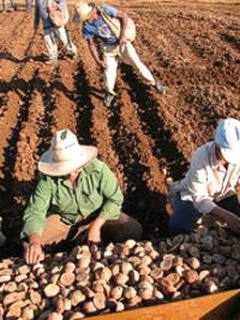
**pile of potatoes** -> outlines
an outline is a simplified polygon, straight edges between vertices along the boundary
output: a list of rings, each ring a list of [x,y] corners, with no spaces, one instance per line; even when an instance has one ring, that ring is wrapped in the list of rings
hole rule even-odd
[[[44,261],[33,266],[27,266],[21,258],[5,259],[0,262],[0,318],[24,320],[39,319],[60,320],[64,319],[75,320],[92,315],[126,310],[134,308],[195,297],[209,293],[213,293],[240,286],[240,241],[235,237],[221,228],[208,229],[201,225],[191,235],[180,235],[160,241],[155,244],[149,241],[139,242],[128,240],[124,243],[114,245],[112,243],[105,247],[99,247],[95,244],[76,246],[71,253],[61,252],[54,255],[46,255]]]

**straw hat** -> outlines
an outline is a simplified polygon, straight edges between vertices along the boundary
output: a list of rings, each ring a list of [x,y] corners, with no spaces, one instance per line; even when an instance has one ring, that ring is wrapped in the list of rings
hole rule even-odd
[[[237,120],[232,118],[228,118],[222,121],[221,121],[216,130],[215,141],[220,148],[223,157],[228,163],[240,165],[240,121]]]
[[[86,2],[85,1],[81,1],[77,0],[75,4],[76,11],[79,16],[81,22],[83,22],[89,17],[95,6],[90,4],[90,5]]]
[[[96,147],[92,146],[81,145],[79,144],[76,136],[69,129],[64,129],[56,132],[51,141],[51,146],[41,157],[38,166],[39,171],[47,175],[52,176],[62,176],[67,175],[73,172],[82,167],[94,159],[97,155],[98,151]]]

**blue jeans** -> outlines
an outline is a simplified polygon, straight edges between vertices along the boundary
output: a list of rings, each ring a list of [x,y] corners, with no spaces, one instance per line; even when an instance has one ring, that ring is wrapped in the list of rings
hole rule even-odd
[[[202,215],[193,205],[192,201],[184,201],[181,199],[180,192],[177,192],[175,196],[174,203],[174,211],[170,218],[169,223],[169,228],[170,232],[174,234],[179,233],[191,233],[197,221]],[[217,203],[217,205],[236,214],[236,215],[240,216],[240,206],[236,195],[227,198],[222,200]]]
[[[7,9],[7,0],[2,0],[2,3],[3,11],[6,11]],[[10,0],[11,2],[11,7],[14,8],[15,8],[15,0]]]

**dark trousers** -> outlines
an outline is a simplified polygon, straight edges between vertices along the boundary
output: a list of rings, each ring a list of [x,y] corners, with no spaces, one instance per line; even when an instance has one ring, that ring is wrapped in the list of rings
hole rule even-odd
[[[184,201],[181,199],[180,192],[177,192],[175,196],[174,203],[174,211],[169,221],[169,229],[171,233],[190,233],[194,227],[197,221],[202,215],[193,205],[192,201]],[[235,195],[222,200],[217,203],[218,206],[234,213],[238,216],[240,216],[240,205],[236,195]]]

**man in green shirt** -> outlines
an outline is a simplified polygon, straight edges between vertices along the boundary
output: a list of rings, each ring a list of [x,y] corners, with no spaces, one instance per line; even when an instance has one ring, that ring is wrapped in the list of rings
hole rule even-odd
[[[42,174],[35,190],[31,196],[27,207],[24,214],[24,224],[22,235],[28,240],[25,247],[25,259],[27,263],[34,264],[38,261],[42,253],[42,246],[58,244],[63,241],[74,241],[82,231],[87,231],[87,235],[88,241],[97,243],[103,239],[109,241],[119,242],[130,238],[138,240],[142,237],[142,226],[134,219],[121,212],[121,208],[123,200],[123,196],[116,177],[106,164],[96,158],[97,154],[97,148],[92,146],[84,146],[79,144],[75,135],[68,128],[57,132],[52,139],[50,149],[43,154],[38,164],[38,169]]]

